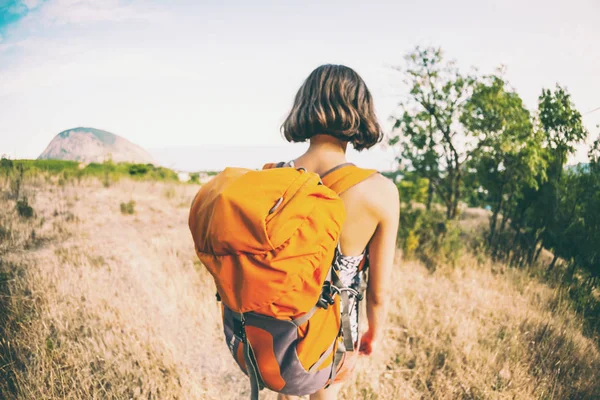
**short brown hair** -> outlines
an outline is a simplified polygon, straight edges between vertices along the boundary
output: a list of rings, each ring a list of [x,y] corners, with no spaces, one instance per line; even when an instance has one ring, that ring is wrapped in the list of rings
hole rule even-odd
[[[304,82],[296,95],[292,109],[282,126],[284,137],[290,142],[303,142],[318,134],[328,134],[341,140],[351,142],[354,148],[358,151],[372,147],[382,139],[383,135],[375,114],[372,97],[366,85],[360,76],[351,68],[341,65],[326,64],[319,67],[312,72]]]

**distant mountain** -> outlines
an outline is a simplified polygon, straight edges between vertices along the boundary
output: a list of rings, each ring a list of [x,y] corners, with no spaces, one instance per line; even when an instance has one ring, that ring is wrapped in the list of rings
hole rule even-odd
[[[53,139],[38,159],[51,159],[68,160],[84,162],[103,162],[111,158],[113,162],[156,163],[152,156],[144,149],[119,136],[109,132],[92,128],[78,127],[61,132]]]

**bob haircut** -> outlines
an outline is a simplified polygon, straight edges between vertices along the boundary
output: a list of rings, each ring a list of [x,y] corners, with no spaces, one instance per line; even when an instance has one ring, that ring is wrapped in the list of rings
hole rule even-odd
[[[384,137],[375,114],[372,97],[366,85],[360,76],[351,68],[341,65],[326,64],[316,68],[303,83],[295,97],[294,104],[282,127],[284,136],[288,142],[304,142],[318,134],[328,134],[340,140],[352,143],[353,147],[358,151],[372,147]]]

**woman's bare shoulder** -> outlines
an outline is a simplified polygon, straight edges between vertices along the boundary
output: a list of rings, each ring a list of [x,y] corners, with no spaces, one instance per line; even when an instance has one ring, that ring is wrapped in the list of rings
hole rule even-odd
[[[379,173],[375,174],[369,179],[367,181],[371,186],[372,193],[377,195],[376,197],[386,205],[391,205],[399,203],[399,192],[397,187],[395,183],[390,179]]]
[[[376,173],[357,186],[362,195],[361,197],[366,201],[371,208],[379,211],[378,213],[386,214],[390,209],[399,208],[399,193],[397,187],[393,181],[379,173]]]

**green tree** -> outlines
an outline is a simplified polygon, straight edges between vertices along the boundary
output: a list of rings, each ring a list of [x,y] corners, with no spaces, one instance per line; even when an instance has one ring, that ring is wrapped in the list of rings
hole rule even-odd
[[[459,119],[465,100],[469,97],[474,81],[472,77],[462,75],[452,62],[445,62],[441,49],[417,47],[414,51],[406,56],[407,65],[406,69],[400,69],[406,75],[406,82],[410,88],[409,99],[400,105],[400,117],[396,118],[394,132],[400,132],[390,139],[390,145],[398,145],[402,149],[400,159],[408,161],[410,168],[422,177],[428,179],[428,194],[427,207],[431,205],[435,193],[446,206],[446,217],[451,220],[457,216],[458,203],[461,198],[461,189],[463,178],[463,166],[469,156],[469,145],[459,123]]]
[[[591,274],[596,278],[600,277],[600,137],[594,143],[588,154],[590,162],[586,172],[583,176],[582,187],[583,185],[585,195],[582,207],[582,220],[585,231],[584,236],[587,240],[581,243],[579,251],[582,263]]]
[[[564,209],[560,210],[561,192],[561,186],[568,185],[574,181],[572,179],[562,182],[563,172],[568,157],[575,149],[575,145],[586,139],[588,132],[583,126],[581,116],[572,102],[570,94],[558,84],[553,92],[545,88],[539,99],[539,118],[541,126],[546,135],[546,141],[549,159],[548,180],[541,189],[541,196],[539,197],[537,225],[538,236],[535,241],[535,246],[540,242],[547,248],[552,248],[555,254],[551,265],[554,265],[560,253],[559,247],[564,243],[561,239],[564,234],[565,226],[569,224],[565,219],[575,218],[576,214],[570,211],[567,216]]]
[[[588,134],[582,123],[581,114],[576,110],[569,93],[558,84],[553,92],[548,89],[543,89],[542,94],[539,98],[538,111],[539,109],[539,119],[547,138],[547,144],[553,153],[554,164],[562,167],[557,170],[561,171],[567,160],[568,155],[574,151],[575,145],[586,139]]]
[[[536,177],[543,165],[541,136],[534,131],[529,111],[524,106],[522,100],[516,92],[507,89],[505,81],[499,76],[492,75],[485,78],[475,85],[472,96],[466,102],[461,119],[462,124],[471,134],[480,139],[469,163],[470,170],[474,170],[476,177],[475,181],[485,190],[492,212],[488,242],[493,245],[496,234],[499,215],[503,214],[502,231],[517,199],[520,189],[526,186],[537,187]]]
[[[557,84],[554,91],[544,89],[539,99],[538,108],[539,128],[543,135],[544,156],[547,164],[546,173],[547,180],[540,180],[539,189],[528,188],[524,191],[519,206],[519,225],[525,228],[524,240],[521,244],[524,248],[521,257],[523,262],[531,264],[537,258],[544,247],[554,250],[554,259],[549,266],[554,266],[560,254],[561,240],[566,224],[565,218],[575,218],[575,214],[559,210],[561,199],[561,186],[573,184],[572,178],[563,182],[564,169],[568,156],[574,151],[576,144],[587,138],[587,130],[582,126],[581,115],[576,109],[568,92]]]

